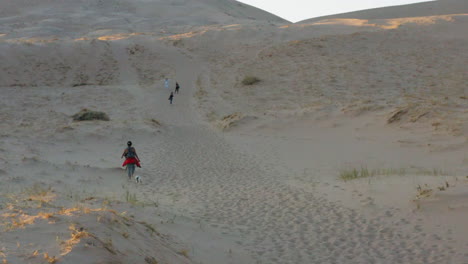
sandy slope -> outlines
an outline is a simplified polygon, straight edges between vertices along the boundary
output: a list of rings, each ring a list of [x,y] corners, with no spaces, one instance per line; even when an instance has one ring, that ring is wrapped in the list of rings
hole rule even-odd
[[[109,34],[141,32],[163,33],[178,28],[182,30],[196,26],[201,26],[213,24],[232,24],[239,23],[246,24],[269,23],[288,24],[285,20],[263,11],[238,2],[226,0],[195,0],[191,1],[183,0],[157,1],[137,0],[139,1],[119,0],[97,1],[78,0],[78,1],[67,0],[53,1],[53,6],[50,1],[38,1],[26,0],[14,1],[2,0],[0,14],[1,18],[0,33],[8,34],[11,38],[52,37],[65,38],[83,37],[87,34],[99,34],[105,32]]]
[[[42,24],[36,29],[15,23],[25,19],[22,12],[35,13],[30,22],[42,21],[51,9],[45,0],[42,6],[29,5],[25,2],[6,5],[19,16],[5,17],[0,40],[0,88],[2,92],[0,114],[0,189],[0,258],[8,263],[219,263],[465,263],[468,231],[462,224],[468,215],[466,77],[466,16],[460,15],[400,20],[338,21],[288,26],[253,21],[247,17],[259,11],[249,9],[237,17],[223,11],[243,12],[243,7],[229,1],[172,1],[168,4],[154,1],[172,20],[155,19],[150,22],[117,22],[128,15],[149,11],[150,2],[113,1],[109,6],[97,6],[100,2],[89,1],[89,18],[114,17],[105,27],[80,17],[77,25],[56,8],[61,33],[53,34]],[[137,170],[143,181],[142,185],[127,180],[119,158],[127,140],[132,140],[142,161],[142,168]],[[110,116],[110,121],[73,122],[71,116],[83,108],[104,111]],[[162,80],[166,77],[181,84],[181,92],[170,106]],[[374,176],[348,181],[339,180],[340,173],[366,167]],[[197,18],[188,16],[179,22],[179,15],[201,4],[210,6]],[[245,75],[255,75],[262,81],[252,87],[239,84]],[[82,7],[79,2],[60,1],[67,12]],[[461,2],[441,1],[449,10]],[[414,4],[413,11],[425,15]]]
[[[436,0],[413,4],[388,7],[371,9],[340,14],[320,17],[305,20],[296,23],[299,24],[308,23],[328,19],[347,18],[360,19],[368,19],[372,20],[379,19],[385,19],[406,18],[410,17],[433,16],[457,14],[461,14],[466,13],[466,2],[463,0]]]

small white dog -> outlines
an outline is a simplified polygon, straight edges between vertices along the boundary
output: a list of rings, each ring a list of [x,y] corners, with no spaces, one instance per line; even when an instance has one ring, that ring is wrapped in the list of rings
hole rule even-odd
[[[142,183],[141,176],[137,175],[136,177],[135,175],[135,179],[137,183]]]

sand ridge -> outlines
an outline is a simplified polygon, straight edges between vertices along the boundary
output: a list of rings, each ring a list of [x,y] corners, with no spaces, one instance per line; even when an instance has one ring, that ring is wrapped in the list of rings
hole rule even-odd
[[[65,0],[54,12],[56,20],[44,20],[49,2],[8,2],[9,17],[3,17],[0,40],[1,61],[0,186],[0,259],[7,263],[387,263],[463,263],[467,261],[467,230],[462,224],[467,215],[466,60],[466,16],[454,15],[448,19],[436,19],[417,5],[410,5],[419,18],[396,19],[400,26],[393,29],[352,24],[323,24],[291,26],[270,16],[256,20],[249,18],[249,11],[234,9],[235,3],[220,1],[171,1],[163,4],[156,1],[95,1],[71,3]],[[119,158],[127,140],[132,140],[141,160],[141,184],[127,179]],[[71,116],[84,108],[106,112],[111,121],[74,122]],[[157,20],[147,7],[159,4],[165,15]],[[369,24],[382,24],[385,19],[392,20],[390,8],[387,15],[376,20],[357,16],[352,19],[369,19]],[[261,81],[251,86],[240,84],[246,75],[258,77]],[[176,82],[180,83],[181,89],[170,106],[168,97]],[[87,15],[80,19],[64,18],[63,9]],[[439,1],[449,9],[456,7],[461,13],[460,1]],[[123,21],[131,14],[148,15],[149,19]],[[199,12],[181,19],[179,14],[196,7]],[[15,22],[25,20],[26,14],[36,14],[22,25]],[[164,78],[169,78],[171,89],[164,88]],[[37,28],[30,28],[37,20],[42,22]],[[348,180],[353,171],[360,177]],[[420,25],[411,21],[430,21]]]

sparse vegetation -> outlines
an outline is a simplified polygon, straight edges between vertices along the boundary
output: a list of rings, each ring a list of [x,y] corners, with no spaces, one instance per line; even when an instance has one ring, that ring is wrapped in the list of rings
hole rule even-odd
[[[340,173],[339,178],[345,181],[361,178],[366,178],[376,176],[387,176],[396,175],[401,176],[409,174],[416,175],[441,176],[445,176],[450,174],[444,170],[438,169],[431,169],[417,168],[413,169],[399,168],[388,168],[374,169],[370,170],[366,167],[362,167],[359,169],[354,168],[342,170]]]
[[[179,251],[179,254],[183,255],[184,257],[189,258],[188,251],[189,250],[183,249]]]
[[[149,120],[155,125],[157,126],[161,126],[161,124],[158,120],[154,119]]]
[[[157,260],[153,257],[148,256],[146,257],[145,258],[145,262],[149,264],[158,264]]]
[[[2,209],[2,215],[0,223],[0,232],[21,232],[21,229],[26,229],[25,232],[29,232],[33,229],[28,229],[37,225],[53,225],[64,219],[70,220],[66,237],[59,235],[55,236],[55,244],[59,247],[54,251],[49,251],[44,248],[39,248],[28,251],[28,257],[35,258],[42,263],[61,263],[62,257],[73,251],[81,242],[88,246],[93,246],[107,250],[111,254],[115,255],[120,254],[117,246],[113,240],[112,236],[104,237],[98,232],[95,234],[91,233],[93,226],[89,230],[85,222],[90,219],[97,219],[98,224],[110,226],[125,239],[130,239],[134,236],[131,227],[136,223],[133,215],[128,216],[125,211],[120,213],[114,210],[105,208],[88,207],[85,203],[92,203],[99,202],[99,199],[94,196],[88,196],[80,201],[81,203],[72,207],[62,207],[51,203],[56,200],[63,201],[63,197],[57,198],[57,194],[50,186],[43,184],[35,184],[21,190],[19,195],[2,194],[9,201],[7,206]],[[145,222],[137,222],[143,225],[152,236],[161,236],[154,226]],[[133,203],[137,201],[136,195],[130,191],[126,191],[126,198],[129,203]],[[40,209],[34,205],[36,201],[48,200],[51,195],[55,198],[44,204]],[[159,263],[156,259],[152,257],[147,257],[145,263]],[[0,252],[0,263],[2,260],[3,253],[5,249],[1,247]],[[86,221],[81,218],[84,215],[90,215],[92,218],[86,217]],[[21,248],[23,241],[17,243],[17,248]]]
[[[147,230],[151,231],[151,235],[155,234],[153,233],[159,234],[154,227],[150,224],[146,222],[142,221],[141,222],[137,222],[143,225],[147,228]]]
[[[126,192],[125,197],[127,202],[133,205],[134,205],[138,203],[138,198],[137,200],[136,194],[133,193],[133,194],[128,190],[126,190]]]
[[[433,192],[433,189],[427,188],[427,186],[425,187],[421,187],[420,184],[417,188],[417,192],[416,198],[419,199],[431,196]]]
[[[429,185],[425,184],[424,186],[418,185],[417,190],[416,198],[419,199],[430,197],[433,193],[434,191],[434,189],[429,187]],[[450,189],[450,185],[448,181],[445,181],[441,186],[437,186],[437,189],[440,191],[446,191],[449,187]],[[419,208],[419,203],[418,205],[418,210]]]
[[[370,174],[367,168],[361,167],[360,171],[355,168],[354,168],[351,170],[344,170],[340,172],[340,179],[347,181],[349,180],[353,180],[353,179],[369,177],[370,175]]]
[[[77,229],[75,225],[73,224],[69,226],[69,230],[71,231],[70,239],[66,240],[61,243],[62,247],[62,255],[65,255],[71,252],[75,246],[76,245],[80,242],[82,238],[86,238],[90,236],[90,234],[82,228]]]
[[[261,81],[260,79],[254,76],[245,76],[243,80],[242,79],[242,84],[245,85],[252,85],[257,83]]]
[[[109,238],[105,241],[101,241],[104,248],[112,254],[115,255],[117,254],[114,248],[113,243],[111,238]]]
[[[81,83],[76,83],[71,86],[73,87],[86,86],[93,85],[95,84],[83,82]]]
[[[196,97],[200,99],[207,95],[207,93],[204,89],[202,85],[202,81],[199,76],[196,82],[197,89],[198,88],[195,94]]]
[[[107,114],[103,112],[89,110],[85,108],[86,109],[83,109],[79,112],[73,115],[73,120],[78,121],[101,120],[104,121],[108,121],[110,120]]]
[[[43,254],[44,260],[48,262],[46,263],[50,263],[52,264],[57,262],[58,261],[56,257],[54,256],[50,257],[48,253],[47,252]]]
[[[183,48],[184,44],[182,39],[175,39],[177,40],[173,40],[172,44],[174,45],[172,46],[178,47],[182,46]]]
[[[408,113],[408,109],[401,109],[397,111],[391,114],[392,115],[388,118],[387,123],[390,124],[400,120],[402,117],[403,116]]]
[[[28,197],[25,201],[32,202],[38,202],[38,207],[42,207],[42,204],[46,204],[49,203],[56,198],[56,196],[53,190],[50,186],[48,187],[47,188],[38,184],[34,184],[33,186],[25,188],[24,192],[27,196]]]

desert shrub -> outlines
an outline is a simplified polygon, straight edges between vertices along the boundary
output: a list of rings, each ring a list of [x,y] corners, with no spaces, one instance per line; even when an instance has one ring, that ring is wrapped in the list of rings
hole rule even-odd
[[[177,39],[172,42],[173,46],[177,47],[184,46],[184,44],[182,39]]]
[[[82,109],[81,111],[73,115],[73,120],[78,121],[98,120],[108,121],[110,120],[107,114],[103,112],[89,110],[87,109]]]
[[[83,86],[93,85],[94,84],[83,82],[79,82],[81,83],[76,83],[72,85],[72,87],[76,87]]]
[[[256,83],[260,82],[260,79],[256,78],[258,77],[252,76],[247,76],[242,80],[242,84],[245,85],[252,85]]]
[[[377,176],[391,176],[395,175],[402,176],[409,174],[416,175],[441,176],[446,176],[451,174],[444,170],[439,169],[435,168],[434,169],[418,168],[411,169],[401,168],[385,168],[373,169],[371,170],[366,167],[362,167],[359,169],[354,168],[341,170],[339,175],[340,179],[346,181],[361,178],[365,178]]]
[[[368,170],[367,168],[363,167],[359,170],[358,170],[354,168],[350,170],[342,170],[340,173],[340,178],[345,181],[361,178],[363,178],[370,177],[371,175]]]

